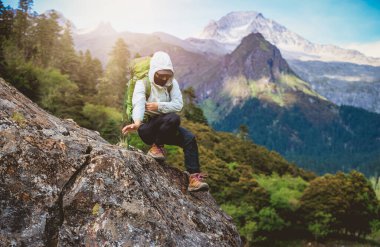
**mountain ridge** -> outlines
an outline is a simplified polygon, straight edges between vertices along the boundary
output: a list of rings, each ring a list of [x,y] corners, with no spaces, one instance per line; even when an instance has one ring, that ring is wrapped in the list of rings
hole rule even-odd
[[[380,64],[380,58],[373,58],[367,57],[358,51],[346,49],[333,45],[325,45],[315,44],[303,38],[299,35],[289,30],[285,27],[274,21],[266,18],[260,13],[253,11],[246,12],[231,12],[221,18],[217,21],[213,21],[208,25],[204,29],[197,37],[203,39],[212,39],[229,45],[234,49],[244,37],[253,32],[257,32],[262,33],[266,40],[277,46],[282,52],[291,54],[301,60],[312,60],[349,62],[379,66]]]

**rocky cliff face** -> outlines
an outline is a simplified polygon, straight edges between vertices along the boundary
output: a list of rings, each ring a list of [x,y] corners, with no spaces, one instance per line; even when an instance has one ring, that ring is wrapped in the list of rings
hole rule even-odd
[[[348,105],[358,107],[373,112],[380,113],[380,67],[376,67],[372,66],[333,62],[328,63],[317,61],[310,61],[288,60],[288,62],[294,71],[303,78],[308,81],[314,90],[325,97],[332,102],[338,105]]]
[[[264,39],[263,35],[259,33],[251,33],[243,39],[240,45],[230,54],[226,55],[225,69],[227,70],[229,76],[237,76],[244,75],[249,80],[259,80],[266,77],[268,81],[274,82],[279,80],[282,73],[289,74],[295,74],[291,70],[286,61],[282,57],[280,51],[274,46]]]
[[[137,151],[129,151],[106,142],[95,132],[79,127],[72,121],[59,119],[47,113],[2,80],[0,81],[0,246],[184,246],[240,246],[240,239],[235,227],[231,222],[231,218],[222,212],[208,192],[186,193],[186,177],[181,171],[164,164],[159,164],[152,159]]]

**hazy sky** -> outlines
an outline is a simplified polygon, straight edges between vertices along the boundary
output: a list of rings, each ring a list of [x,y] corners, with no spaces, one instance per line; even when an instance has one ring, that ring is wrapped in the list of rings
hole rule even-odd
[[[55,9],[61,12],[79,28],[91,27],[102,21],[110,22],[117,31],[127,31],[148,33],[156,31],[161,31],[169,33],[181,38],[193,36],[201,31],[212,19],[217,20],[231,11],[252,10],[260,12],[266,17],[274,20],[307,39],[316,43],[341,45],[369,43],[380,41],[380,0],[253,0],[141,0],[135,1],[127,0],[35,0],[33,9],[39,13],[43,12],[49,9]],[[17,7],[17,0],[5,0],[3,4]]]

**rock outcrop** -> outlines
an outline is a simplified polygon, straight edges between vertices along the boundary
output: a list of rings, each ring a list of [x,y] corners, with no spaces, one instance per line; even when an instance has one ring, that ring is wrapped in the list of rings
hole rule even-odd
[[[187,178],[182,172],[165,164],[159,164],[151,158],[138,151],[130,151],[108,143],[95,132],[80,127],[70,120],[62,120],[47,113],[0,78],[0,246],[7,246],[235,246],[240,246],[240,238],[229,216],[222,212],[209,192],[187,193]]]

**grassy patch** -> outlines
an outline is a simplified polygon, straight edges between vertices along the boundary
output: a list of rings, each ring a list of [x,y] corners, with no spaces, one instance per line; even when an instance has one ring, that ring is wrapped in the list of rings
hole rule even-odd
[[[284,90],[280,87],[274,83],[270,82],[268,82],[264,79],[257,81],[250,81],[249,84],[250,90],[251,92],[251,96],[257,98],[276,103],[277,104],[282,107],[285,106],[284,95]]]
[[[289,74],[282,74],[280,77],[280,83],[281,83],[287,86],[293,90],[301,91],[305,93],[306,94],[325,100],[327,99],[314,91],[310,88],[309,84],[293,75]]]
[[[259,46],[261,50],[268,51],[270,50],[269,45],[267,42],[261,41],[260,40],[260,45]]]

